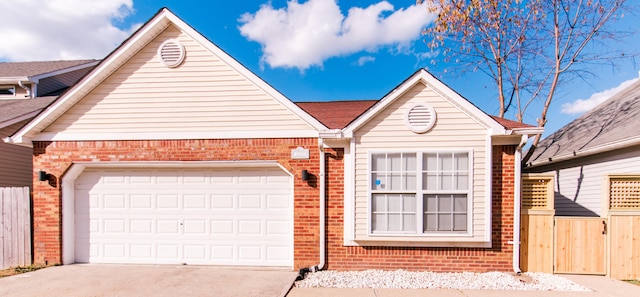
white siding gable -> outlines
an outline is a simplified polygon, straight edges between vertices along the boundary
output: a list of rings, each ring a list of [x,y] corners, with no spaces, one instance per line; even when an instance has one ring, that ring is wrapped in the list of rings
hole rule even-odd
[[[110,134],[133,135],[138,139],[163,135],[171,138],[171,133],[182,135],[205,133],[233,138],[235,133],[242,136],[253,135],[260,138],[266,130],[297,136],[312,133],[316,130],[271,96],[197,41],[175,26],[170,25],[156,37],[49,126],[41,133],[53,139],[82,139],[82,135]],[[179,40],[186,48],[186,58],[180,66],[173,68],[166,67],[158,60],[157,49],[164,41],[171,38]]]
[[[400,241],[404,245],[446,246],[470,243],[471,245],[490,241],[485,232],[491,226],[487,220],[487,209],[490,204],[490,199],[487,195],[490,182],[487,178],[487,151],[489,143],[489,129],[460,107],[420,81],[406,91],[371,119],[354,131],[355,147],[355,241],[361,244],[390,244],[397,245]],[[413,237],[399,236],[369,236],[369,163],[370,153],[383,151],[396,152],[400,151],[409,152],[435,151],[470,150],[473,158],[472,208],[472,236],[438,236],[437,238],[424,236]],[[428,132],[420,134],[412,132],[405,124],[405,115],[407,110],[416,104],[426,104],[433,107],[437,116],[436,124]]]

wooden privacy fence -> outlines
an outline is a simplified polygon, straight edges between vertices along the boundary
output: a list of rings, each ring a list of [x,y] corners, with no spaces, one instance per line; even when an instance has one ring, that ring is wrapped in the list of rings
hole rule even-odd
[[[16,187],[12,188],[0,188],[0,269],[5,269],[11,267],[24,266],[32,264],[31,247],[31,228],[30,205],[30,191],[28,187]]]
[[[606,187],[602,205],[602,217],[555,217],[553,207],[554,203],[553,176],[533,175],[524,174],[522,182],[521,247],[520,264],[522,271],[556,273],[592,274],[606,275],[618,279],[640,279],[640,176],[607,176]]]

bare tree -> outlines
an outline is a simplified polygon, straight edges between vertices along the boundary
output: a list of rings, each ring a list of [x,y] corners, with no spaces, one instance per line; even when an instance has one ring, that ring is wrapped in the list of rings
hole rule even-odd
[[[433,25],[425,29],[423,33],[430,38],[429,47],[442,51],[447,61],[454,59],[467,67],[484,72],[495,82],[499,107],[497,116],[504,117],[509,108],[515,105],[515,119],[522,123],[524,115],[531,106],[537,104],[542,105],[536,125],[543,128],[547,122],[547,115],[557,89],[562,80],[576,78],[588,71],[588,66],[595,61],[609,61],[622,55],[597,47],[608,41],[618,38],[622,32],[611,31],[604,26],[622,18],[626,0],[430,0],[428,10],[439,14]],[[540,140],[538,134],[523,161],[528,161]]]

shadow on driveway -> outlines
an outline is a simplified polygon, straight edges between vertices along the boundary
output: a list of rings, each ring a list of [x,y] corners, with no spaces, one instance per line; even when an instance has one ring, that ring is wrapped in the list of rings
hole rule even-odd
[[[6,297],[17,296],[23,297],[38,296],[181,296],[284,296],[295,280],[297,272],[279,268],[257,268],[205,266],[138,265],[118,265],[74,264],[47,268],[10,277],[0,278],[0,296]]]

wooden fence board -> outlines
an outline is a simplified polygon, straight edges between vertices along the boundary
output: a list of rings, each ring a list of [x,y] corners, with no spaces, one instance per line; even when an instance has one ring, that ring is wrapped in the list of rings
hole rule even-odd
[[[546,214],[521,214],[521,240],[520,267],[523,271],[530,272],[538,272],[553,273],[553,229],[554,217],[553,212]]]
[[[610,236],[610,277],[617,279],[640,279],[640,216],[624,215],[611,215],[609,218],[611,227],[609,232]]]
[[[28,186],[20,188],[0,188],[0,269],[11,267],[31,265],[31,229],[30,206],[30,195]]]

